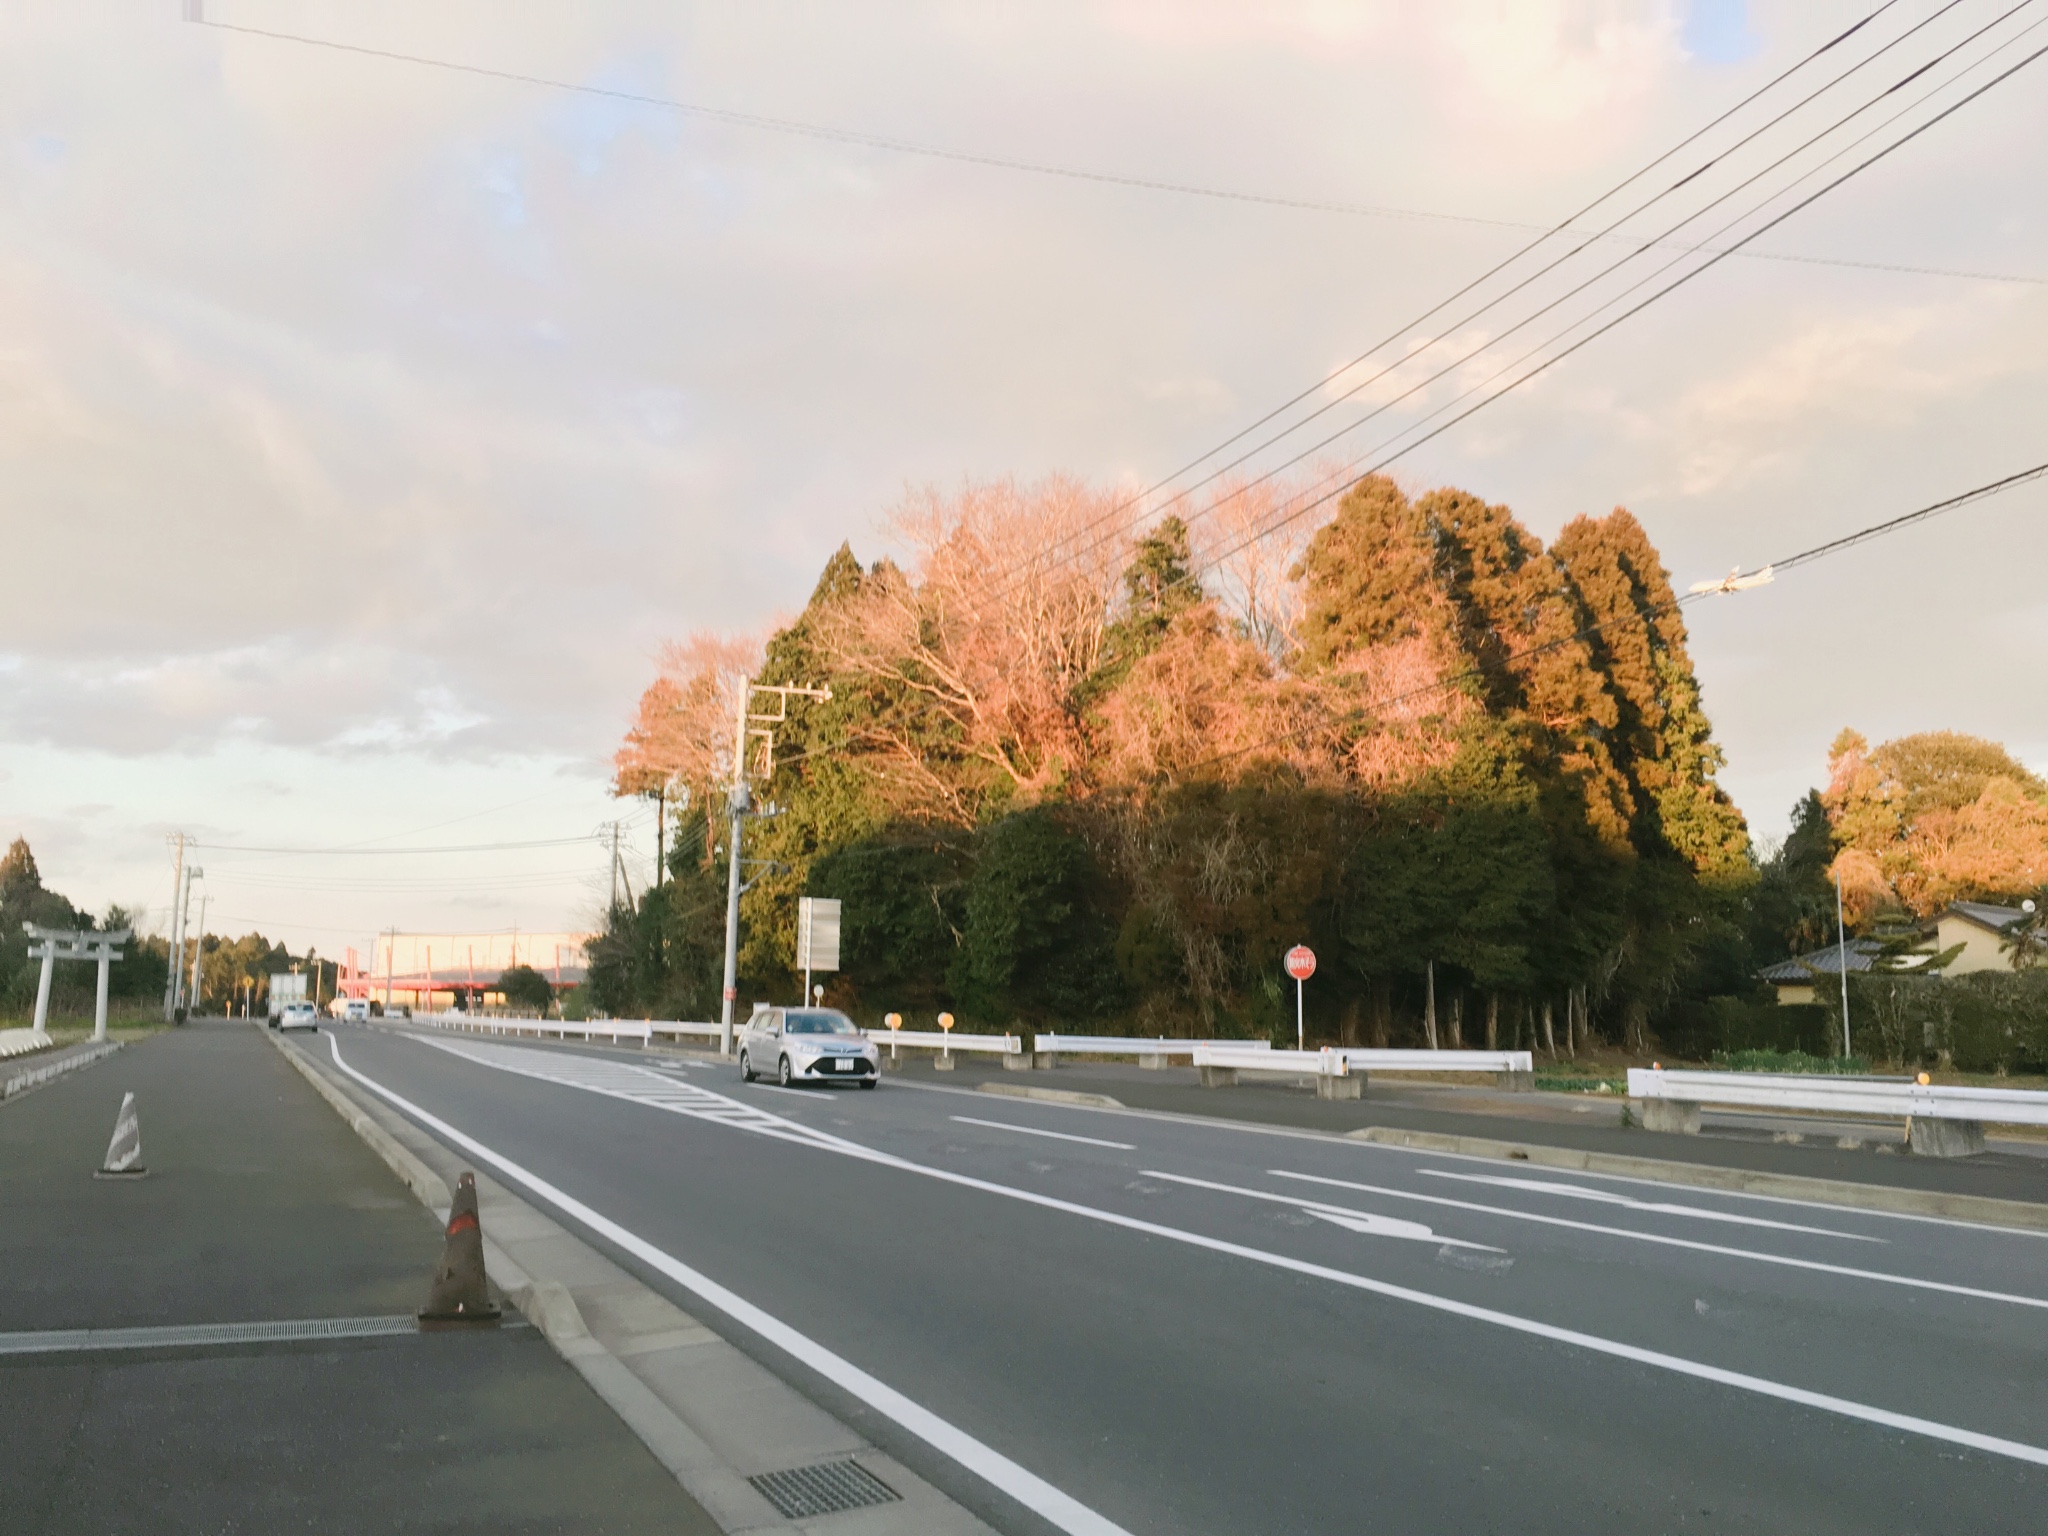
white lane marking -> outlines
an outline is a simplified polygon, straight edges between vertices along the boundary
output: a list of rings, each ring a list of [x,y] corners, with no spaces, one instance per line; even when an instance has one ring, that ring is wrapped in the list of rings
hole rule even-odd
[[[1489,1253],[1504,1253],[1503,1248],[1445,1237],[1423,1224],[1293,1195],[1278,1194],[1154,1170],[1143,1170],[1144,1176],[1186,1186],[1239,1195],[1275,1203],[1291,1205],[1314,1216],[1359,1233],[1432,1243],[1440,1247],[1472,1249]]]
[[[502,1172],[600,1235],[631,1253],[958,1462],[1058,1528],[1077,1536],[1131,1536],[1126,1530],[830,1350],[547,1181],[371,1079],[342,1060],[337,1040],[328,1036],[337,1067],[428,1128]]]
[[[477,1064],[518,1075],[596,1093],[787,1140],[839,1150],[854,1146],[839,1138],[647,1067],[600,1058],[506,1046],[411,1036],[416,1041]]]
[[[1507,1218],[1788,1267],[2047,1310],[2048,1299],[2020,1295],[1715,1244],[1430,1195],[1272,1168],[1269,1175]]]
[[[1119,1150],[1136,1150],[1135,1145],[1114,1141],[959,1115],[952,1115],[950,1119],[960,1123],[993,1128],[1025,1134]]]
[[[1617,1192],[1588,1188],[1581,1185],[1551,1181],[1466,1173],[1434,1168],[1416,1170],[1424,1175],[1586,1200],[1639,1211],[1868,1242],[1887,1243],[1888,1239],[1813,1226],[1784,1222],[1668,1202],[1643,1201]]]
[[[1498,1167],[1504,1159],[1496,1155],[1451,1152],[1357,1139],[1354,1135],[1223,1119],[1215,1116],[1090,1105],[1062,1105],[1081,1112],[1162,1122],[1199,1130],[1213,1130],[1313,1143],[1320,1146],[1459,1161]],[[1798,1207],[1848,1216],[1961,1228],[1981,1234],[2048,1240],[2048,1228],[2032,1228],[1843,1204],[1821,1200],[1679,1183],[1673,1180],[1573,1168],[1574,1176],[1654,1189],[1682,1188],[1713,1197]],[[980,1097],[975,1091],[898,1079],[894,1085],[912,1091]]]
[[[1597,1336],[1209,1236],[913,1162],[844,1141],[831,1150],[954,1185],[974,1189],[1216,1253],[1227,1255],[1453,1315],[1762,1396],[2048,1468],[2047,1449],[1806,1389]],[[423,1123],[443,1128],[462,1145],[508,1169],[513,1166],[341,1062],[337,1043],[329,1036],[338,1066],[390,1101],[420,1116]],[[534,1176],[518,1171],[529,1187],[563,1203],[563,1210],[586,1210]],[[618,1231],[634,1245],[643,1241],[590,1212],[591,1223],[598,1231]],[[645,1244],[646,1250],[690,1274],[687,1267]],[[872,1381],[847,1362],[838,1361],[847,1371]],[[703,1281],[724,1296],[733,1296],[707,1279]],[[903,1402],[921,1414],[926,1412],[904,1398]],[[880,1390],[901,1397],[878,1382]],[[734,1296],[739,1305],[755,1309]]]

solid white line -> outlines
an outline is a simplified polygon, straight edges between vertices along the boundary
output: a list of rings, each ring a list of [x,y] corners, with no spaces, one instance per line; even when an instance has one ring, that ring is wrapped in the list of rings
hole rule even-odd
[[[1456,1172],[1448,1169],[1426,1168],[1416,1170],[1423,1175],[1587,1201],[1626,1209],[1717,1222],[1881,1244],[1889,1241],[1883,1238],[1669,1202],[1645,1201],[1620,1193],[1556,1181]]]
[[[848,1155],[963,1187],[972,1188],[1030,1204],[1280,1269],[1551,1341],[1565,1343],[1594,1352],[1856,1420],[2037,1465],[2048,1467],[2048,1449],[1904,1414],[1596,1336],[1353,1273],[1122,1214],[915,1163],[889,1154],[861,1150],[848,1142]],[[341,1063],[336,1049],[337,1064],[388,1100],[421,1116],[423,1123],[441,1127],[482,1156],[495,1159],[490,1152]],[[537,1192],[554,1188],[521,1170],[517,1173]],[[647,1252],[691,1275],[695,1273],[644,1243]],[[593,1222],[605,1223],[596,1229],[624,1231],[592,1213]],[[837,1364],[868,1381],[874,1380],[842,1360]],[[724,1296],[733,1296],[707,1279],[702,1282]],[[926,1411],[901,1399],[920,1415]],[[901,1396],[875,1382],[877,1389]],[[736,1304],[758,1310],[734,1297]],[[633,1244],[643,1241],[625,1233]],[[778,1330],[785,1326],[768,1319]],[[712,1294],[699,1291],[709,1301]]]
[[[341,1059],[337,1041],[330,1035],[333,1058],[338,1068],[425,1126],[517,1181],[584,1225],[629,1252],[955,1460],[1061,1530],[1077,1536],[1131,1536],[1125,1530],[980,1441],[733,1292],[553,1185],[364,1075]]]
[[[2047,1310],[2048,1299],[2037,1298],[1721,1245],[1436,1196],[1279,1169],[1269,1169],[1268,1175],[1490,1215],[1782,1266]]]
[[[1114,1141],[959,1115],[952,1115],[949,1119],[962,1123],[1120,1150],[1136,1150],[1135,1145]]]

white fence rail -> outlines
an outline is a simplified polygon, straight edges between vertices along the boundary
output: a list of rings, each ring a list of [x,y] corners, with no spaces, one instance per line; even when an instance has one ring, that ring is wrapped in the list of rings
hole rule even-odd
[[[480,1017],[453,1011],[435,1014],[417,1012],[412,1015],[412,1023],[464,1032],[527,1038],[638,1043],[643,1047],[661,1040],[676,1041],[701,1038],[720,1039],[721,1024],[681,1021],[609,1020],[576,1022],[560,1020]]]
[[[1343,1051],[1354,1070],[1415,1072],[1534,1073],[1533,1052],[1523,1051],[1451,1050],[1408,1050],[1353,1048]]]
[[[30,1028],[0,1030],[0,1060],[6,1059],[50,1048],[53,1043],[52,1038],[46,1031]]]
[[[1519,1051],[1399,1050],[1360,1048],[1326,1048],[1314,1051],[1254,1049],[1246,1042],[1197,1045],[1192,1057],[1196,1066],[1230,1067],[1246,1071],[1282,1072],[1298,1075],[1309,1073],[1340,1076],[1355,1072],[1387,1071],[1532,1074],[1533,1054]]]
[[[865,1031],[867,1038],[878,1044],[887,1044],[940,1051],[998,1053],[1008,1055],[1019,1055],[1024,1048],[1021,1038],[1015,1035],[986,1035],[931,1031],[893,1030],[885,1028]]]
[[[1684,1104],[1787,1109],[1879,1117],[1954,1120],[2004,1124],[2048,1125],[2048,1091],[1924,1085],[1912,1080],[1879,1080],[1813,1075],[1691,1071],[1653,1068],[1628,1071],[1628,1092],[1632,1099],[1669,1101]]]
[[[1035,1035],[1034,1050],[1037,1054],[1066,1055],[1132,1056],[1144,1059],[1156,1057],[1190,1057],[1195,1050],[1208,1047],[1269,1051],[1270,1041],[1224,1041],[1115,1036],[1071,1035],[1040,1032]]]
[[[1345,1051],[1330,1049],[1303,1051],[1254,1048],[1245,1042],[1218,1046],[1200,1045],[1191,1054],[1196,1068],[1218,1068],[1238,1071],[1303,1076],[1349,1077],[1352,1071]]]

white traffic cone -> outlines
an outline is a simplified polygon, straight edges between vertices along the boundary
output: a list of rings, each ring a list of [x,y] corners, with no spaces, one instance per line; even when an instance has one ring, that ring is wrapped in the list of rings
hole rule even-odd
[[[128,1092],[124,1097],[103,1166],[94,1175],[98,1178],[137,1178],[145,1176],[147,1171],[142,1161],[139,1119],[133,1092]]]

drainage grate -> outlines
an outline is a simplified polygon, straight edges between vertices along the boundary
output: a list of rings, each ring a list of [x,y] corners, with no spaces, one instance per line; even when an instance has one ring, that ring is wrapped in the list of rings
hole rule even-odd
[[[754,1476],[748,1480],[785,1518],[797,1518],[841,1512],[900,1500],[900,1495],[852,1460],[842,1460]]]
[[[199,1347],[383,1337],[417,1332],[417,1321],[409,1315],[291,1320],[265,1322],[0,1333],[0,1355],[38,1354],[108,1350]]]

